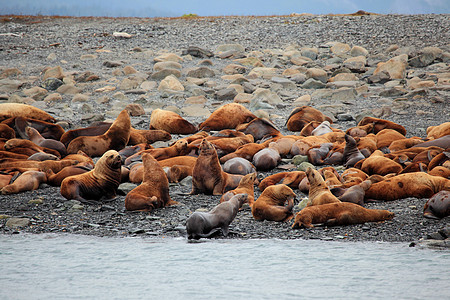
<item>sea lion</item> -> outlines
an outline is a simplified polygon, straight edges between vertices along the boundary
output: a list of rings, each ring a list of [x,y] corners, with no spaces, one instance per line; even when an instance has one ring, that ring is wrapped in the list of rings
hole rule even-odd
[[[0,121],[10,118],[15,117],[20,117],[31,118],[48,122],[54,123],[57,121],[51,115],[40,109],[27,104],[13,103],[2,103],[0,106]]]
[[[253,157],[253,164],[256,168],[257,170],[266,171],[274,169],[281,161],[281,157],[278,152],[277,150],[270,148],[264,148],[256,153]]]
[[[279,137],[275,139],[271,142],[269,143],[268,148],[274,149],[279,153],[280,157],[284,158],[288,158],[291,157],[291,153],[292,145],[295,143],[296,139],[288,136],[284,136],[286,137]]]
[[[323,224],[327,226],[334,226],[358,224],[369,222],[378,222],[392,219],[394,217],[394,213],[386,210],[371,209],[367,209],[356,204],[348,202],[341,202],[337,203],[332,203],[315,206],[306,207],[296,214],[294,223],[292,226],[293,229],[303,228],[311,228],[315,226],[312,224]]]
[[[429,175],[438,176],[445,178],[450,179],[450,168],[442,166],[437,166],[432,169],[433,170],[428,171],[428,173]]]
[[[167,132],[163,130],[148,130],[136,129],[132,127],[131,128],[130,133],[130,137],[128,141],[127,145],[134,145],[143,143],[150,144],[151,144],[157,141],[167,141],[171,140],[172,136]]]
[[[397,131],[393,129],[383,129],[376,134],[377,145],[377,149],[381,150],[390,146],[392,142],[405,139],[405,136]]]
[[[313,130],[312,129],[311,135],[316,136],[324,135],[324,134],[328,133],[333,132],[331,125],[329,121],[323,121],[320,125]]]
[[[151,212],[153,209],[165,207],[171,205],[177,204],[178,202],[172,200],[169,194],[169,182],[162,168],[153,156],[147,153],[142,155],[144,168],[143,180],[141,184],[129,192],[125,199],[125,208],[130,211],[138,210]]]
[[[81,201],[82,203],[95,204],[104,199],[107,200],[111,200],[116,197],[116,192],[121,180],[121,158],[118,152],[114,150],[108,150],[100,158],[95,165],[94,169],[86,173],[72,176],[65,178],[61,183],[61,187],[60,191],[62,196],[69,200],[73,199]]]
[[[250,205],[248,206],[253,206],[254,200],[254,183],[257,178],[255,173],[251,173],[246,175],[240,180],[238,187],[223,194],[220,200],[220,202],[228,201],[234,196],[238,194],[247,194],[248,196],[246,202]]]
[[[322,165],[324,162],[324,160],[328,154],[333,145],[332,143],[324,143],[317,147],[313,147],[308,150],[306,156],[307,154],[308,160],[309,162],[314,165]]]
[[[45,183],[47,180],[46,173],[39,171],[26,171],[17,177],[14,182],[10,184],[5,186],[0,190],[1,194],[6,195],[20,193],[25,191],[29,191],[38,189],[41,183]]]
[[[397,131],[403,135],[403,136],[406,135],[406,129],[401,125],[388,120],[381,119],[367,116],[362,119],[358,124],[358,126],[363,126],[369,124],[373,124],[373,128],[372,132],[375,134],[384,129],[392,129]]]
[[[441,219],[450,216],[450,190],[444,190],[439,192],[434,195],[425,203],[423,212],[423,216],[427,218],[436,219]]]
[[[45,147],[40,146],[36,144],[29,140],[20,139],[12,138],[14,139],[9,139],[4,145],[4,150],[15,152],[15,153],[20,152],[19,148],[23,148],[31,150],[30,151],[31,155],[38,152],[43,152],[55,155],[59,158],[61,158],[61,154],[56,150]]]
[[[46,172],[47,178],[47,184],[60,187],[62,182],[65,178],[70,176],[82,174],[88,172],[92,170],[92,167],[89,165],[72,165],[74,166],[69,166],[65,167],[60,171],[56,173],[55,173],[50,169],[49,168]]]
[[[311,148],[316,147],[321,147],[319,146],[326,143],[330,143],[330,141],[323,136],[309,136],[305,137],[302,137],[293,143],[291,150],[291,154],[292,156],[299,155],[307,155],[308,152]]]
[[[136,156],[141,155],[144,153],[148,153],[152,155],[157,161],[162,160],[177,156],[181,156],[186,154],[188,146],[187,141],[181,139],[171,146],[151,149],[143,150],[131,156],[125,160],[125,164],[128,164],[131,159]]]
[[[192,124],[183,118],[178,114],[174,112],[166,110],[158,109],[154,109],[151,114],[150,121],[150,129],[155,129],[162,130],[166,131],[171,134],[192,134],[197,132],[196,126]]]
[[[60,157],[63,157],[67,155],[67,151],[65,146],[64,145],[64,144],[59,141],[52,139],[47,139],[43,137],[42,136],[39,132],[39,131],[32,127],[28,126],[25,128],[25,132],[28,137],[29,140],[42,147],[52,149],[57,151],[60,153]]]
[[[372,181],[370,180],[366,180],[358,184],[354,185],[348,188],[336,187],[329,190],[342,202],[349,202],[357,204],[362,206],[364,203],[365,191],[372,185]]]
[[[413,146],[409,149],[413,149],[417,147],[425,147],[436,146],[445,149],[450,148],[450,135],[446,135],[439,138],[430,140]]]
[[[254,165],[247,160],[243,158],[239,157],[235,157],[225,162],[223,166],[223,170],[228,173],[232,174],[247,175],[247,174],[256,172],[256,169]]]
[[[229,232],[229,225],[234,219],[243,203],[247,200],[247,194],[237,194],[227,201],[221,203],[216,206],[209,212],[194,212],[186,221],[186,228],[188,239],[198,239],[211,237],[218,229],[222,230],[223,235],[227,236]]]
[[[369,175],[377,174],[383,176],[392,173],[399,174],[404,168],[398,163],[388,158],[384,157],[383,153],[379,150],[376,150],[371,156],[360,161],[361,165],[360,169],[364,172]]]
[[[60,159],[56,156],[52,154],[43,152],[37,152],[27,158],[27,160],[43,161],[48,160],[58,160]]]
[[[450,135],[450,122],[446,122],[436,126],[429,126],[426,131],[427,135],[427,139],[437,139],[446,136]]]
[[[229,128],[234,130],[239,124],[247,123],[251,121],[257,117],[246,108],[242,105],[237,103],[229,103],[222,106],[217,109],[203,122],[199,124],[199,130],[209,131],[214,130],[220,130]]]
[[[89,164],[93,169],[94,165],[94,162],[92,158],[83,152],[84,151],[79,150],[76,154],[70,154],[61,159],[64,160],[73,160],[78,162],[79,163],[84,163]]]
[[[248,134],[247,135],[235,137],[227,137],[218,139],[214,139],[212,140],[208,139],[209,142],[214,145],[219,156],[220,157],[233,152],[237,150],[240,147],[246,144],[255,142],[254,141],[254,139],[252,135]]]
[[[235,157],[241,157],[250,161],[252,161],[255,154],[269,145],[270,141],[266,141],[260,144],[258,143],[249,143],[242,146],[238,148],[232,153],[225,155],[220,158],[220,163],[224,163],[228,160]]]
[[[291,219],[293,216],[292,210],[294,205],[294,201],[296,196],[292,189],[287,186],[283,184],[268,186],[253,204],[252,209],[252,214],[255,220],[260,221],[266,220],[271,221],[283,222]],[[287,204],[285,207],[285,202]]]
[[[410,197],[423,198],[429,198],[442,190],[450,190],[450,180],[439,176],[433,176],[423,172],[412,172],[414,173],[409,173],[397,175],[373,184],[366,192],[365,199],[381,200],[388,201],[396,200]]]
[[[306,177],[306,173],[303,171],[293,171],[289,172],[281,172],[268,176],[261,181],[258,187],[260,191],[264,191],[268,186],[274,185],[280,183],[280,184],[284,184],[291,188],[292,189],[298,189],[298,187],[301,181]]]
[[[102,155],[109,150],[121,150],[127,145],[130,135],[131,126],[129,114],[128,114],[127,110],[122,110],[112,125],[104,134],[96,136],[81,136],[76,138],[70,142],[67,148],[67,153],[77,153],[78,150],[81,150],[91,157],[96,157]]]
[[[365,158],[365,157],[360,151],[357,147],[357,143],[353,137],[347,134],[345,136],[345,140],[346,142],[343,154],[343,160],[342,160],[345,167],[346,168],[350,168],[354,166],[357,162]]]
[[[325,182],[325,183],[329,189],[336,187],[341,185],[342,183],[338,177],[337,177],[333,171],[326,169],[328,170],[324,170],[323,175]]]
[[[392,141],[388,148],[389,148],[390,152],[393,152],[406,149],[424,142],[423,139],[422,139],[418,137],[413,137],[409,138],[406,138]]]
[[[331,119],[318,110],[312,107],[308,106],[296,107],[298,108],[293,109],[289,116],[285,125],[289,131],[301,131],[303,127],[312,121],[316,121],[320,122],[327,121],[333,123]]]
[[[365,124],[367,125],[353,127],[346,130],[346,134],[347,134],[353,137],[363,137],[368,135],[368,134],[373,132],[374,123],[369,123],[369,124]]]
[[[28,169],[33,169],[45,172],[49,169],[56,173],[60,171],[63,168],[67,166],[74,165],[78,163],[78,161],[69,159],[65,159],[56,161],[51,160],[39,161],[28,160],[12,159],[6,160],[2,159],[0,162],[0,169],[4,169],[19,170],[19,167],[21,170]]]
[[[14,129],[9,126],[5,124],[0,123],[0,138],[9,139],[16,138],[16,135]]]
[[[16,137],[20,137],[27,140],[27,136],[24,129],[28,126],[35,128],[44,138],[49,139],[59,140],[65,131],[60,124],[56,124],[39,120],[33,118],[15,117],[3,121],[2,123],[6,124],[12,128],[14,128],[16,133]]]
[[[248,123],[241,124],[236,127],[236,130],[240,131],[246,134],[251,134],[256,142],[264,138],[272,137],[276,137],[281,135],[280,130],[270,121],[266,119],[262,118],[257,118]]]
[[[158,161],[159,164],[163,167],[170,167],[174,165],[184,165],[189,166],[193,168],[197,160],[197,157],[187,156],[176,156],[178,157],[174,157]]]
[[[189,176],[192,176],[193,168],[192,166],[182,165],[174,165],[170,167],[164,167],[163,169],[168,179],[169,183],[177,183]]]
[[[139,143],[139,144],[127,146],[119,151],[118,151],[122,159],[122,163],[125,164],[125,160],[129,157],[135,154],[144,150],[151,149],[153,149],[154,148],[150,145],[146,143]]]
[[[306,175],[310,184],[308,198],[307,206],[323,205],[329,203],[342,202],[338,198],[331,193],[323,178],[318,171],[310,167],[308,167],[306,171]]]
[[[85,136],[95,136],[102,135],[107,132],[110,127],[111,127],[112,123],[108,122],[101,122],[101,123],[93,125],[83,128],[75,129],[66,131],[60,138],[60,142],[61,142],[67,147],[71,141],[78,137]]]

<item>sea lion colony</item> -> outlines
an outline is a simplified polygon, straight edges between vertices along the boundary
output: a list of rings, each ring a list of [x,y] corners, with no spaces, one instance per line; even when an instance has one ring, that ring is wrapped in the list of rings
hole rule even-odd
[[[294,131],[292,135],[282,135],[270,121],[258,118],[240,104],[232,103],[221,107],[200,125],[202,129],[180,139],[170,146],[154,149],[150,144],[157,140],[167,140],[171,133],[180,132],[189,122],[171,112],[164,118],[164,111],[155,110],[157,120],[150,127],[174,130],[161,135],[162,129],[137,130],[131,127],[129,113],[123,110],[114,122],[106,126],[93,124],[89,130],[75,134],[62,131],[50,115],[30,106],[7,104],[0,129],[6,138],[1,138],[0,185],[2,195],[38,189],[41,183],[61,184],[61,195],[68,199],[75,198],[88,203],[114,200],[119,182],[143,182],[128,194],[124,204],[127,210],[151,210],[178,203],[168,195],[170,181],[176,182],[187,176],[193,175],[192,194],[201,193],[221,195],[233,190],[235,194],[245,192],[255,220],[288,221],[295,217],[293,228],[310,227],[320,224],[331,226],[390,220],[394,215],[391,211],[361,209],[366,201],[396,201],[408,197],[429,198],[442,191],[450,191],[450,122],[428,128],[426,137],[405,138],[406,131],[404,127],[388,120],[369,117],[362,119],[357,126],[344,131],[332,127],[331,120],[310,106],[295,107],[285,124]],[[280,172],[257,181],[255,176],[243,176],[257,170],[275,169],[282,158],[304,154],[315,167],[308,167],[305,171]],[[230,155],[246,159],[251,167],[241,174],[231,174],[223,171],[222,166]],[[310,195],[307,206],[294,216],[292,211],[295,198],[294,188]],[[425,216],[444,217],[448,215],[450,203],[446,200],[432,210],[427,204]],[[263,194],[253,201],[253,185],[258,185]],[[347,167],[342,174],[330,165]],[[134,134],[138,141],[145,143],[132,144],[130,137]],[[40,156],[32,160],[36,153],[53,154]],[[52,143],[48,140],[62,140],[64,143]],[[92,158],[101,157],[94,166]],[[198,126],[189,124],[190,131]],[[67,149],[61,149],[61,145],[67,145]],[[54,181],[55,173],[59,180]]]

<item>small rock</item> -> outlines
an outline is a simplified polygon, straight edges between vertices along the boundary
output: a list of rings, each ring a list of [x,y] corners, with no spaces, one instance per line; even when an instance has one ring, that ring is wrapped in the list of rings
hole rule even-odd
[[[5,225],[10,228],[24,227],[29,225],[30,223],[30,219],[28,218],[22,218],[13,217],[9,218]]]
[[[133,36],[125,32],[113,32],[113,36],[119,38],[121,38],[128,39],[132,37]]]
[[[105,61],[103,64],[105,67],[112,68],[118,67],[123,65],[123,63],[118,61]]]
[[[326,86],[322,81],[316,80],[312,78],[310,78],[304,83],[303,83],[301,87],[304,89],[321,89],[326,87]]]

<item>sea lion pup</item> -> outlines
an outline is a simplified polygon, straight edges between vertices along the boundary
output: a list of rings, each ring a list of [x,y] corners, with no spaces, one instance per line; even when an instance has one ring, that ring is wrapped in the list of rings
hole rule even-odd
[[[92,170],[92,167],[88,164],[85,163],[83,164],[76,165],[64,167],[60,172],[55,173],[50,169],[49,169],[45,172],[47,177],[47,184],[60,187],[62,182],[65,178],[70,176],[82,174],[88,172]]]
[[[277,150],[270,148],[264,148],[256,153],[253,157],[253,164],[256,168],[257,170],[266,171],[271,170],[278,166],[278,165],[281,161],[281,157],[278,152]]]
[[[138,210],[143,211],[147,211],[149,212],[155,209],[177,204],[178,202],[172,200],[169,194],[169,182],[162,168],[152,155],[146,153],[143,154],[144,174],[142,183],[128,193],[125,199],[125,208],[130,211]]]
[[[444,136],[450,135],[450,122],[446,122],[436,126],[429,126],[426,131],[427,135],[427,139],[436,139],[440,138]]]
[[[17,153],[18,152],[23,152],[20,150],[24,148],[30,150],[28,153],[31,155],[38,152],[43,152],[55,155],[59,158],[61,158],[61,154],[56,150],[44,147],[37,145],[31,141],[29,140],[19,139],[13,138],[15,139],[10,139],[4,144],[4,148],[5,150]]]
[[[42,147],[51,149],[55,150],[59,152],[61,157],[63,157],[67,155],[67,151],[65,146],[64,145],[64,144],[59,141],[52,139],[45,139],[37,130],[32,127],[27,126],[25,129],[25,132],[28,137],[29,140]]]
[[[38,189],[41,183],[45,183],[47,180],[46,173],[39,171],[26,171],[18,176],[11,184],[7,185],[0,190],[1,194],[5,195],[21,193],[21,192],[34,190]]]
[[[242,205],[247,199],[247,194],[237,194],[229,200],[219,204],[210,211],[208,212],[194,212],[186,221],[186,228],[188,239],[194,239],[207,238],[211,237],[221,229],[224,236],[227,236],[229,232],[229,225],[234,219]]]
[[[308,150],[307,154],[308,160],[311,164],[316,165],[321,165],[324,163],[324,159],[325,159],[333,145],[332,143],[324,143],[319,146],[321,147],[313,147]]]
[[[360,169],[364,172],[369,175],[377,174],[383,176],[392,173],[399,174],[404,168],[398,163],[388,158],[384,157],[383,153],[379,150],[377,150],[369,157],[361,161],[361,165]]]
[[[249,143],[242,146],[238,148],[233,152],[223,156],[220,159],[220,163],[224,163],[230,159],[236,157],[241,157],[250,161],[252,161],[255,154],[261,150],[268,147],[270,141],[266,141],[260,144],[258,143]]]
[[[358,126],[363,126],[369,124],[373,124],[373,128],[372,132],[375,134],[384,129],[392,129],[397,131],[403,135],[406,135],[406,130],[403,126],[398,124],[391,121],[386,120],[367,116],[362,119],[358,124]]]
[[[296,214],[294,223],[292,226],[293,229],[306,228],[313,228],[315,224],[323,224],[326,226],[334,226],[358,224],[369,222],[378,222],[392,219],[394,217],[394,213],[386,210],[368,209],[356,204],[348,202],[342,202],[338,203],[332,203],[315,206],[306,207]]]
[[[345,133],[353,137],[363,137],[368,135],[368,134],[373,132],[373,130],[374,124],[370,123],[362,126],[357,126],[347,129]]]
[[[215,148],[205,139],[203,139],[200,145],[200,152],[193,170],[192,190],[190,194],[198,194],[202,193],[216,195],[220,195],[224,192],[226,184],[226,179],[227,173],[223,172]]]
[[[16,135],[14,129],[9,126],[5,124],[0,123],[0,138],[9,139],[16,138]]]
[[[209,131],[214,130],[231,129],[235,129],[239,125],[244,123],[248,123],[257,117],[246,108],[242,105],[237,103],[230,103],[222,106],[217,109],[203,122],[199,124],[199,130]]]
[[[171,134],[182,134],[186,135],[189,134],[193,134],[197,132],[196,126],[192,124],[183,118],[178,114],[174,112],[166,110],[158,109],[154,109],[151,114],[149,128],[152,129],[164,130]]]
[[[283,184],[278,184],[267,187],[253,204],[252,209],[252,214],[255,220],[260,221],[266,220],[271,221],[283,222],[291,219],[293,216],[292,210],[294,205],[294,201],[296,196],[292,189],[287,186]],[[285,202],[287,204],[285,207]]]
[[[238,194],[247,194],[248,196],[246,201],[249,205],[250,207],[253,206],[254,200],[254,185],[256,178],[257,180],[256,173],[252,173],[245,175],[240,181],[238,187],[223,194],[220,200],[220,202],[228,201],[234,196]]]
[[[346,168],[350,168],[354,166],[357,162],[365,158],[365,157],[360,151],[357,147],[357,144],[355,140],[352,136],[346,134],[345,136],[345,140],[346,142],[343,154],[343,163],[345,167]]]
[[[247,160],[243,158],[239,157],[235,157],[225,162],[223,166],[223,171],[228,172],[226,173],[234,174],[245,175],[256,172],[256,169],[254,165]]]
[[[404,174],[396,175],[378,182],[373,183],[371,187],[366,192],[365,199],[381,200],[390,201],[411,197],[422,198],[429,198],[442,190],[450,190],[450,180],[439,176],[433,176],[423,172],[413,172]]]
[[[441,219],[450,216],[450,191],[444,190],[439,192],[434,195],[425,203],[423,212],[423,216],[427,218],[436,219]]]
[[[192,176],[193,169],[194,168],[189,166],[183,165],[174,165],[171,167],[164,167],[163,169],[168,179],[169,183],[177,183],[189,176]]]
[[[47,122],[55,123],[57,121],[53,117],[44,111],[40,109],[27,104],[11,103],[2,103],[0,106],[0,121],[10,118],[15,117],[20,117],[31,118]]]
[[[91,157],[101,156],[109,150],[121,150],[127,145],[130,135],[131,126],[129,114],[128,114],[127,110],[122,110],[112,125],[104,134],[96,136],[81,136],[76,138],[70,142],[67,148],[67,153],[77,153],[78,150],[81,150]]]
[[[289,131],[301,131],[303,127],[312,121],[316,121],[320,122],[327,121],[333,123],[331,119],[318,110],[312,107],[308,106],[301,106],[303,107],[298,107],[292,110],[285,125]]]
[[[354,185],[348,188],[337,187],[330,189],[330,190],[334,196],[335,195],[342,202],[349,202],[357,204],[362,206],[364,203],[365,191],[372,185],[372,181],[370,180],[366,180],[358,184]]]
[[[280,184],[284,184],[291,188],[292,189],[298,189],[298,187],[301,181],[306,177],[306,173],[303,171],[293,171],[289,172],[281,172],[268,176],[261,181],[258,187],[260,191],[264,191],[268,186],[274,185],[280,183]]]
[[[269,137],[276,137],[281,135],[279,129],[270,121],[266,119],[262,118],[257,118],[246,124],[241,124],[236,127],[236,130],[240,131],[246,134],[251,134],[254,138],[255,141],[261,140],[261,139]]]
[[[338,198],[331,193],[323,178],[318,171],[310,167],[308,167],[306,171],[306,175],[308,179],[310,185],[309,190],[308,201],[307,206],[323,205],[329,203],[342,202]]]
[[[69,200],[73,199],[81,201],[82,203],[95,204],[104,199],[107,200],[111,200],[116,197],[116,192],[121,180],[121,158],[117,151],[113,150],[106,151],[95,165],[94,169],[86,173],[72,176],[65,178],[61,183],[61,187],[60,191],[62,196]]]

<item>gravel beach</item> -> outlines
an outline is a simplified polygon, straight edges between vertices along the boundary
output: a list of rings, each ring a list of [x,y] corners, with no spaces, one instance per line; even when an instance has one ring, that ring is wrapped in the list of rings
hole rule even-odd
[[[203,121],[219,106],[233,101],[243,104],[258,116],[268,118],[285,134],[296,134],[286,130],[285,121],[294,107],[305,105],[313,106],[332,118],[334,127],[345,130],[356,125],[362,116],[369,115],[395,122],[406,127],[407,136],[426,137],[426,128],[450,121],[450,72],[449,15],[364,15],[360,16],[293,15],[287,16],[253,17],[151,18],[96,18],[0,16],[0,103],[13,102],[30,104],[49,112],[67,130],[86,126],[93,122],[115,119],[120,111],[126,107],[130,108],[132,126],[138,129],[148,129],[152,109],[161,108],[175,111],[188,121],[197,124]],[[119,187],[120,194],[115,201],[102,205],[83,205],[76,201],[66,201],[56,188],[44,184],[37,190],[9,196],[0,195],[0,233],[68,233],[102,236],[143,236],[174,237],[185,236],[185,221],[190,214],[199,208],[209,210],[218,203],[220,196],[190,195],[191,183],[188,178],[180,183],[170,185],[170,196],[181,205],[156,210],[150,213],[124,211],[125,194],[136,185],[126,183]],[[425,219],[422,214],[426,199],[409,198],[388,202],[367,203],[368,208],[386,209],[395,213],[394,219],[386,222],[337,227],[318,227],[311,229],[292,230],[291,223],[255,222],[247,205],[230,225],[231,234],[227,238],[257,239],[261,238],[399,242],[410,243],[426,238],[445,239],[449,233],[449,217],[439,220]],[[280,167],[269,172],[257,172],[260,179],[274,173],[295,168],[290,159],[284,159]],[[183,136],[173,134],[171,141],[154,143],[155,147],[165,146]],[[297,201],[308,196],[296,190]],[[382,73],[377,69],[379,63],[386,63]],[[255,187],[255,200],[261,192]],[[448,240],[440,243],[448,246]]]

